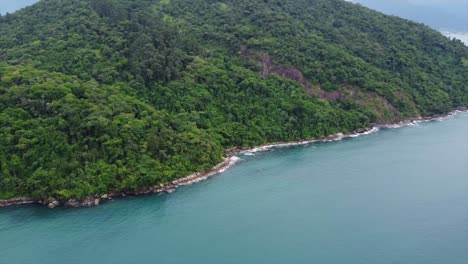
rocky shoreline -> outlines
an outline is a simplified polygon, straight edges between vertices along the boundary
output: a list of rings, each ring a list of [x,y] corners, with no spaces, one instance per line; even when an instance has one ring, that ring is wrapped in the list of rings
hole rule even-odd
[[[225,170],[239,161],[240,159],[233,154],[228,156],[220,163],[208,170],[195,173],[185,177],[174,180],[165,184],[157,185],[126,192],[112,192],[100,195],[93,196],[89,196],[79,200],[71,199],[67,201],[49,200],[39,200],[27,197],[20,197],[4,200],[0,200],[0,208],[9,206],[27,204],[40,204],[53,208],[61,206],[66,207],[91,207],[100,205],[103,202],[111,200],[118,197],[135,196],[149,194],[162,194],[166,193],[169,194],[174,192],[179,187],[193,184],[207,179],[212,176]]]
[[[367,128],[363,128],[346,134],[340,133],[322,137],[316,139],[288,142],[279,142],[261,145],[251,148],[235,148],[226,151],[226,156],[223,161],[212,168],[204,171],[194,173],[186,177],[180,178],[164,184],[152,186],[128,192],[113,192],[100,195],[86,197],[80,200],[72,199],[67,201],[47,200],[39,200],[27,197],[18,197],[4,200],[0,200],[0,208],[9,206],[27,204],[41,204],[53,208],[61,206],[66,207],[91,207],[100,205],[103,202],[119,197],[144,195],[147,194],[169,194],[174,192],[179,187],[197,183],[224,171],[238,162],[241,159],[236,155],[241,154],[247,154],[255,152],[264,151],[274,148],[288,147],[304,145],[321,142],[329,142],[336,141],[348,138],[352,138],[370,134],[377,131],[381,128],[396,128],[424,122],[447,118],[462,112],[467,112],[467,109],[463,108],[451,112],[446,115],[442,115],[423,118],[423,117],[392,123],[377,124]]]

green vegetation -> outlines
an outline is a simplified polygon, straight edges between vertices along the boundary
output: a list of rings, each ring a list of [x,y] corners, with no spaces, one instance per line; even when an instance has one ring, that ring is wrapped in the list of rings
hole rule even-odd
[[[64,199],[75,198],[118,190],[123,191],[166,182],[212,166],[221,161],[225,149],[237,146],[251,146],[269,142],[297,140],[356,130],[376,122],[392,121],[423,115],[443,114],[457,107],[468,107],[468,49],[460,41],[450,40],[422,25],[388,16],[339,0],[238,0],[234,1],[184,0],[43,0],[35,5],[0,19],[0,199],[17,196]],[[306,84],[274,74],[260,74],[266,67],[259,62],[261,57],[270,59],[273,66],[303,74]]]

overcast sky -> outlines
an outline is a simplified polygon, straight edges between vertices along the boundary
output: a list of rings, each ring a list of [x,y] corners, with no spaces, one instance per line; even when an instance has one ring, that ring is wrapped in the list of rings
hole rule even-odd
[[[468,0],[352,0],[352,1],[382,12],[388,14],[395,15],[423,23],[439,30],[458,31],[468,32]]]
[[[423,23],[439,30],[453,31],[468,32],[468,0],[347,0],[355,2],[390,15],[395,15]],[[4,14],[7,12],[13,12],[20,8],[31,5],[39,0],[0,0],[0,14]]]
[[[4,14],[7,12],[11,13],[15,11],[20,8],[30,5],[38,1],[39,0],[0,0],[0,14]]]

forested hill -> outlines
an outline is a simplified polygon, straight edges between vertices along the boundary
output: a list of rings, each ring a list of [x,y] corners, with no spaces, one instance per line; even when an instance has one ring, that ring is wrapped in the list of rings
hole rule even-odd
[[[468,106],[468,48],[459,41],[450,40],[428,27],[394,17],[390,17],[357,5],[339,0],[43,0],[32,6],[0,18],[0,199],[18,196],[64,200],[114,191],[124,191],[162,183],[212,166],[220,161],[226,148],[318,137],[339,132],[348,132],[377,123],[445,113],[455,108]]]

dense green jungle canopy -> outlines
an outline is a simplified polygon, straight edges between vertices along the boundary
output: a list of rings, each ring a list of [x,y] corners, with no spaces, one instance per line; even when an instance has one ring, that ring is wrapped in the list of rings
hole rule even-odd
[[[211,167],[222,160],[225,149],[238,146],[251,146],[269,142],[298,140],[351,131],[378,123],[446,113],[455,108],[468,106],[468,48],[459,41],[449,39],[423,25],[384,14],[341,0],[43,0],[30,7],[0,18],[0,199],[21,196],[62,199],[77,198],[114,191],[124,191],[161,183]]]

